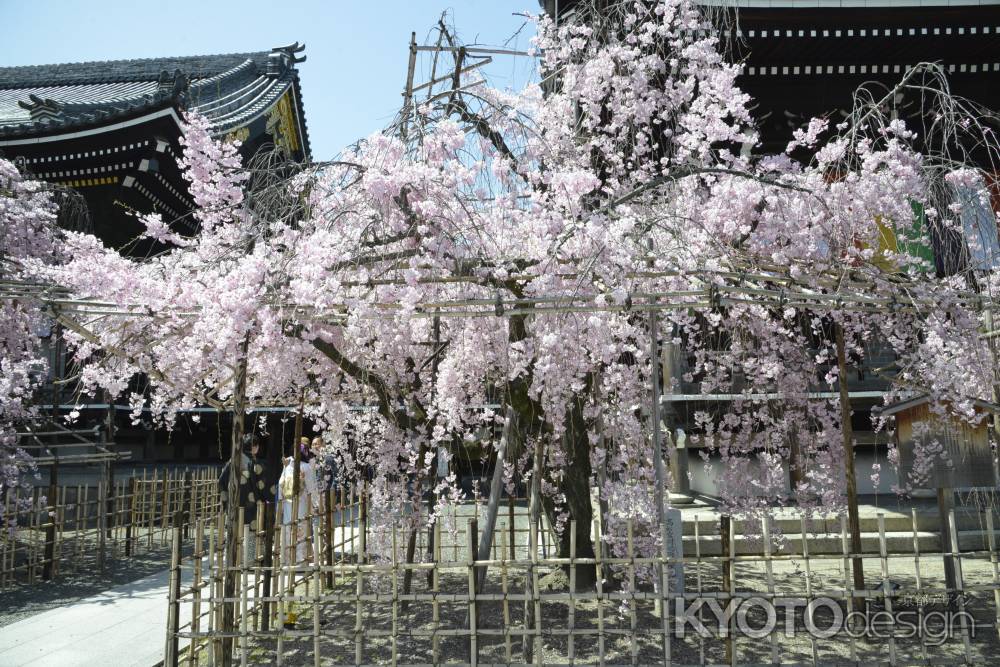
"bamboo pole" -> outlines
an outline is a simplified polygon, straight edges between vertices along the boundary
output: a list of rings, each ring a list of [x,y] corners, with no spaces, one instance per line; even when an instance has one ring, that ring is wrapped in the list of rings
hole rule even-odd
[[[235,598],[237,583],[237,565],[239,557],[238,530],[239,507],[240,503],[239,485],[242,473],[242,444],[244,425],[249,337],[249,333],[240,343],[235,376],[232,409],[233,419],[226,515],[224,561],[223,559],[224,578],[222,615],[222,632],[231,635],[224,637],[221,643],[221,655],[217,663],[222,667],[231,667],[233,662],[233,641],[232,634],[235,628]]]
[[[496,458],[491,484],[485,523],[482,534],[479,540],[477,553],[479,560],[490,560],[490,554],[503,486],[503,480],[504,462],[509,445],[515,418],[513,408],[508,406],[506,412],[503,431],[497,451]],[[476,585],[476,592],[481,591],[485,583],[488,568],[484,565],[477,568]]]
[[[844,452],[848,510],[848,520],[851,542],[851,550],[854,555],[852,562],[854,587],[856,591],[865,591],[865,582],[863,564],[860,554],[862,550],[856,479],[853,434],[847,374],[845,342],[842,325],[838,322],[835,326],[838,372],[838,382],[840,398],[842,432]]]

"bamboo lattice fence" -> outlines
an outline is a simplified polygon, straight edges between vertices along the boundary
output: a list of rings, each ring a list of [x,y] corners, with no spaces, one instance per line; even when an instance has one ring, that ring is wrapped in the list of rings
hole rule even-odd
[[[887,536],[884,514],[877,515],[878,546],[852,554],[846,518],[830,531],[839,543],[839,552],[810,550],[816,536],[806,519],[801,520],[801,542],[760,540],[756,549],[748,549],[739,523],[692,519],[684,557],[639,551],[650,525],[629,523],[613,547],[606,543],[591,557],[559,558],[551,548],[551,528],[533,524],[526,506],[520,502],[497,521],[489,560],[477,559],[478,510],[469,505],[448,508],[431,530],[417,530],[412,561],[406,557],[411,526],[403,516],[392,522],[373,520],[354,490],[339,499],[330,498],[318,521],[319,557],[294,561],[288,547],[297,531],[281,527],[272,509],[253,543],[242,539],[242,563],[233,569],[240,583],[236,597],[224,598],[222,584],[225,574],[219,540],[221,519],[213,533],[206,522],[198,523],[194,556],[175,556],[165,665],[252,664],[301,665],[605,665],[702,665],[985,664],[1000,648],[1000,571],[992,511],[981,512],[979,534],[962,533],[962,550],[951,513],[952,538],[941,553],[923,553],[914,519],[911,551],[893,549],[899,534]],[[873,634],[869,620],[882,612],[899,616],[906,609],[928,622],[916,636]],[[222,606],[230,600],[237,610],[233,633],[221,632]],[[837,616],[866,609],[866,615],[832,635],[822,632],[836,627]],[[853,589],[852,560],[862,559],[869,587]],[[709,601],[725,608],[732,600],[737,606],[733,616],[714,623]],[[955,589],[945,586],[942,559],[953,559],[958,574]],[[705,632],[679,622],[679,603],[704,624]],[[584,567],[596,568],[596,586],[582,587],[576,584]],[[768,623],[767,603],[777,605],[774,632],[752,636]],[[683,590],[672,583],[670,568],[683,566]],[[600,545],[601,525],[595,519],[592,535]],[[233,641],[226,661],[221,652],[226,639]],[[309,539],[310,517],[299,539]],[[489,572],[480,586],[476,579],[484,567]],[[175,547],[182,531],[174,530]]]
[[[198,520],[218,514],[220,505],[216,467],[192,470],[164,469],[112,481],[101,479],[96,484],[60,485],[32,489],[27,495],[14,488],[3,498],[5,529],[0,532],[0,591],[17,585],[58,578],[61,573],[86,571],[91,568],[103,569],[110,562],[170,546],[172,518],[179,511],[182,516],[182,535],[190,537],[190,527]]]

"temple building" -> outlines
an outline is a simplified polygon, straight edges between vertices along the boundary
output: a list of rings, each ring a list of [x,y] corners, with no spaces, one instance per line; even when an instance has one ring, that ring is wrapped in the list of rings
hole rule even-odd
[[[936,63],[951,93],[981,107],[984,113],[1000,110],[1000,0],[699,0],[721,32],[720,47],[728,60],[745,65],[736,83],[749,94],[760,137],[758,145],[741,147],[757,153],[782,153],[792,138],[792,130],[804,127],[812,117],[825,117],[835,126],[855,107],[855,92],[863,88],[871,101],[882,101],[925,141],[926,103],[918,91],[892,92],[907,74],[919,85],[926,70],[915,68],[922,63]],[[886,434],[872,430],[871,410],[882,405],[888,382],[875,369],[889,367],[895,359],[888,348],[874,345],[850,373],[849,390],[856,447],[856,468],[861,494],[888,493],[897,478],[888,469],[877,484],[871,480],[871,463],[886,460]],[[1000,252],[995,216],[970,193],[957,192],[964,202],[962,220],[966,241],[977,235],[980,255],[968,249],[957,231],[954,238],[942,238],[931,232],[933,249],[906,242],[906,230],[886,230],[892,241],[933,262],[939,274],[949,274],[962,268],[996,269]],[[682,357],[670,364],[681,393],[671,395],[661,409],[667,423],[684,429],[693,423],[693,415],[738,398],[737,394],[702,394],[699,384],[680,380],[689,368]],[[541,7],[558,21],[589,11],[606,11],[620,0],[540,0]],[[718,466],[715,459],[705,462],[695,453],[691,454],[692,489],[714,496],[715,483],[707,470]],[[991,160],[974,150],[969,153],[988,174],[997,168]],[[987,183],[994,209],[1000,210],[1000,188],[996,179]],[[923,224],[923,209],[914,203],[914,229]],[[816,396],[834,399],[838,394],[818,385]],[[790,489],[801,473],[790,469],[787,481]],[[761,397],[780,401],[780,393]]]
[[[72,188],[83,196],[89,212],[88,229],[108,245],[138,259],[160,249],[152,240],[138,238],[143,229],[135,214],[159,213],[181,233],[189,234],[198,231],[189,214],[194,206],[179,168],[181,125],[184,113],[195,112],[209,119],[214,136],[239,140],[244,161],[263,150],[277,150],[282,159],[295,162],[310,161],[310,148],[297,65],[305,60],[304,46],[297,43],[264,51],[216,55],[74,63],[0,68],[0,156],[12,160],[34,178]],[[168,460],[206,461],[218,455],[223,430],[228,431],[228,418],[204,407],[205,420],[194,420],[186,413],[179,421],[176,441],[144,420],[136,427],[127,418],[128,406],[96,403],[79,406],[84,414],[81,427],[100,423],[118,452],[128,452],[131,461]],[[55,399],[63,413],[76,404],[72,386],[48,383],[40,392],[47,411]],[[43,340],[49,356],[50,378],[70,375],[64,350],[55,336]]]
[[[874,93],[888,93],[916,64],[939,63],[945,72],[951,92],[993,110],[1000,109],[1000,89],[995,84],[1000,74],[1000,0],[699,0],[713,14],[722,32],[722,44],[731,60],[745,65],[737,84],[754,98],[754,114],[762,134],[761,151],[781,152],[789,140],[792,129],[802,127],[813,117],[827,116],[837,123],[853,105],[853,93],[863,85]],[[567,18],[593,4],[593,0],[539,0],[552,16]],[[598,0],[597,5],[612,5],[616,0]]]
[[[1000,91],[995,84],[1000,74],[1000,3],[993,0],[947,0],[931,2],[924,0],[845,1],[803,0],[718,0],[727,13],[724,34],[734,59],[746,63],[738,84],[755,98],[754,114],[760,126],[765,151],[781,152],[792,129],[803,126],[813,117],[828,116],[835,125],[853,105],[853,93],[863,86],[878,100],[885,96],[919,63],[939,63],[952,93],[991,109],[1000,109]],[[908,107],[917,108],[919,100],[893,99],[892,103],[905,115]]]
[[[310,151],[297,64],[305,60],[304,45],[294,44],[265,51],[233,54],[93,62],[0,68],[0,156],[14,161],[35,178],[72,187],[82,193],[88,205],[93,231],[109,246],[125,248],[130,255],[145,255],[150,247],[132,242],[142,230],[134,214],[156,212],[179,226],[178,231],[189,233],[195,230],[187,216],[193,205],[178,167],[180,128],[184,112],[195,112],[207,117],[216,136],[240,139],[245,160],[264,147],[276,147],[290,161],[309,161]]]

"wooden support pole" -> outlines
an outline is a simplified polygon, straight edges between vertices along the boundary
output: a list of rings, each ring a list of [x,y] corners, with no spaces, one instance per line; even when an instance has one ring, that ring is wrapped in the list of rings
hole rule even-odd
[[[231,667],[233,662],[233,633],[235,629],[235,604],[233,600],[236,596],[237,580],[237,565],[239,561],[238,536],[239,528],[238,521],[240,505],[239,483],[242,475],[242,442],[244,431],[249,334],[240,342],[234,383],[232,411],[233,418],[229,478],[227,497],[224,558],[223,562],[224,576],[223,595],[226,599],[222,607],[222,632],[226,634],[221,643],[221,655],[216,663],[222,667]]]
[[[527,633],[539,621],[535,615],[540,609],[537,598],[538,591],[537,587],[538,575],[536,567],[538,546],[537,539],[537,534],[541,512],[541,479],[544,456],[542,440],[540,438],[535,441],[535,446],[529,503],[529,529],[527,538],[528,554],[530,561],[526,574],[526,591],[524,617],[525,621],[525,633],[522,637],[522,649],[526,663],[532,662],[536,641],[540,642],[540,637],[533,637]]]
[[[503,432],[498,446],[488,502],[486,521],[478,546],[478,560],[491,560],[491,550],[498,511],[503,488],[503,479],[504,463],[511,436],[515,418],[513,408],[508,406],[506,412]],[[477,567],[476,591],[481,591],[485,582],[487,571],[487,566]]]
[[[650,386],[650,409],[649,413],[652,453],[655,477],[654,502],[657,514],[658,524],[661,528],[665,525],[665,481],[666,477],[662,455],[660,421],[659,354],[658,313],[653,309],[649,310],[649,338]],[[661,537],[666,544],[667,537],[664,533]]]
[[[183,523],[183,536],[185,540],[189,537],[191,527],[195,519],[195,515],[191,508],[191,501],[193,493],[193,479],[191,471],[185,471],[183,483],[183,494],[180,506],[181,511],[186,513]]]
[[[415,71],[417,52],[416,33],[412,31],[409,51],[408,68],[406,82],[406,86],[403,94],[404,100],[401,116],[400,137],[404,143],[408,137],[409,123],[413,97],[413,83]]]
[[[835,329],[838,369],[838,379],[844,452],[848,510],[848,525],[851,541],[853,580],[855,591],[862,591],[866,588],[861,553],[862,548],[861,539],[852,426],[851,421],[851,411],[847,375],[845,340],[842,326],[836,322]],[[860,605],[864,604],[864,600],[859,600]]]
[[[949,551],[952,541],[951,529],[949,519],[954,509],[954,490],[949,487],[940,487],[936,490],[940,524],[940,540],[946,586],[949,596],[949,604],[952,604],[957,586],[957,582],[954,558]]]
[[[334,563],[334,517],[335,493],[332,489],[328,489],[324,492],[325,524],[325,529],[324,533],[325,543],[325,563],[328,568],[325,577],[327,589],[333,589],[333,571],[332,567]]]
[[[516,560],[515,526],[515,504],[514,495],[516,492],[516,484],[515,482],[514,492],[508,494],[508,521],[510,560]]]
[[[114,470],[114,460],[108,460],[105,465],[106,491],[106,512],[108,517],[113,517],[116,500],[116,488]],[[106,537],[113,540],[113,520],[106,525]]]
[[[106,542],[110,532],[108,524],[108,505],[106,501],[109,492],[109,488],[106,481],[98,481],[97,508],[98,557],[98,569],[103,572],[105,568],[106,560]],[[85,510],[84,515],[84,528],[86,528],[87,514]]]
[[[55,570],[55,551],[57,522],[58,484],[58,459],[55,459],[49,469],[49,485],[47,502],[46,531],[43,568],[43,580],[50,581],[53,577]]]
[[[181,593],[181,571],[180,567],[183,518],[183,511],[177,511],[173,517],[173,526],[171,540],[171,561],[169,577],[167,625],[166,630],[166,644],[163,663],[164,667],[177,667],[179,654],[180,601]]]
[[[132,555],[133,549],[133,526],[135,518],[137,497],[136,499],[136,488],[137,484],[135,476],[129,478],[128,483],[128,491],[127,495],[128,501],[128,506],[125,510],[126,517],[125,534],[125,556],[128,557]]]
[[[275,561],[274,557],[275,541],[274,537],[276,532],[280,530],[277,521],[276,501],[265,504],[263,516],[264,535],[263,558],[263,597],[261,625],[264,632],[269,631],[271,618],[271,599],[273,568]]]
[[[723,599],[724,608],[728,608],[731,601],[729,596],[734,589],[734,570],[732,528],[731,518],[727,515],[720,515],[720,537],[722,561],[722,592],[728,596]],[[735,664],[735,652],[732,622],[726,627],[725,642],[725,664]]]
[[[478,576],[475,562],[477,558],[476,551],[478,528],[478,519],[471,519],[468,524],[467,532],[468,564],[468,618],[467,622],[469,630],[469,651],[468,658],[470,665],[474,667],[478,664],[477,619],[476,599],[478,591]]]

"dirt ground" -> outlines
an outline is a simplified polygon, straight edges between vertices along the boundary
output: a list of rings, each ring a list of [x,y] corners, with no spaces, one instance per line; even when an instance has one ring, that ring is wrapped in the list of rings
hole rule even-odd
[[[359,613],[356,578],[342,579],[334,589],[322,593],[321,603],[297,602],[298,622],[283,631],[280,643],[275,636],[253,636],[246,647],[249,664],[277,664],[290,665],[470,664],[470,644],[468,632],[468,575],[464,568],[440,576],[437,623],[430,598],[395,606],[391,576],[365,577]],[[665,646],[662,617],[651,599],[630,601],[626,583],[607,573],[605,592],[623,599],[566,601],[550,599],[566,591],[565,576],[544,577],[553,586],[543,591],[541,607],[542,647],[541,664],[665,665],[677,665],[728,664],[725,639],[699,636],[689,624],[683,637],[671,633],[669,647]],[[806,630],[802,609],[794,612],[795,633],[785,637],[785,609],[776,611],[777,631],[764,638],[737,637],[732,644],[736,664],[889,664],[894,654],[897,664],[960,664],[966,661],[966,638],[958,618],[950,632],[942,624],[942,614],[950,608],[934,590],[944,588],[943,568],[933,568],[930,555],[920,560],[922,595],[902,594],[891,603],[896,611],[924,612],[926,638],[896,636],[892,641],[884,628],[866,632],[860,627],[825,638],[812,637]],[[476,605],[476,649],[478,665],[529,663],[523,648],[525,572],[504,574],[493,569]],[[992,590],[968,592],[962,602],[975,623],[967,625],[968,664],[995,664],[1000,648],[996,626],[996,609]],[[801,598],[806,580],[804,560],[775,562],[771,578],[774,594]],[[844,586],[843,561],[810,561],[812,595],[841,592]],[[688,564],[685,574],[687,593],[718,593],[721,589],[721,568],[715,563]],[[746,593],[768,591],[768,576],[763,564],[738,564],[735,590]],[[967,589],[994,585],[994,569],[988,561],[967,558],[962,565]],[[908,590],[916,587],[913,555],[888,560],[891,584]],[[881,586],[881,563],[877,558],[865,562],[867,587]],[[811,620],[822,631],[832,624],[834,612],[821,606]],[[746,616],[750,628],[761,628],[768,621],[764,609],[755,606]],[[428,588],[423,574],[414,577],[414,592],[425,598]],[[298,596],[311,599],[315,591],[299,587]],[[714,629],[711,613],[704,608],[706,626]],[[640,593],[655,597],[650,586],[639,586]],[[870,608],[871,614],[885,608],[880,601]],[[402,588],[400,574],[396,583],[397,594]],[[569,640],[570,622],[575,631]]]

